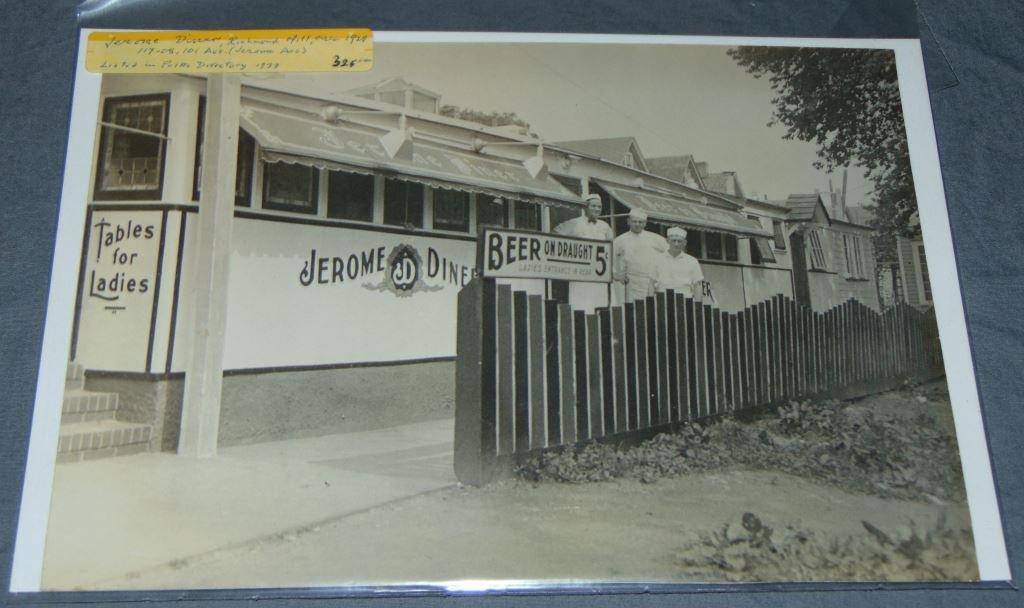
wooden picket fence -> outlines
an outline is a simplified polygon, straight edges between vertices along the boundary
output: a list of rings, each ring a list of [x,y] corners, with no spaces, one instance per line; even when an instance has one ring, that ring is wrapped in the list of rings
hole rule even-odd
[[[847,397],[879,391],[912,378],[935,377],[943,372],[934,314],[903,305],[878,313],[854,299],[821,314],[780,295],[732,314],[672,292],[587,314],[555,301],[496,285],[493,279],[474,279],[459,294],[456,383],[455,473],[461,482],[478,486],[510,473],[516,460],[534,451],[594,440],[640,438],[691,421],[737,410],[814,397]]]

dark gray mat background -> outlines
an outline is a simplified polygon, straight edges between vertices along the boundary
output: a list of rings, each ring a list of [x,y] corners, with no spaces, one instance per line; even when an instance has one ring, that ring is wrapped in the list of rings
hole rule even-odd
[[[108,0],[88,3],[92,11],[81,24],[94,27],[167,28],[362,26],[380,30],[456,30],[801,36],[912,37],[921,25],[940,155],[978,379],[1014,576],[1021,576],[1022,527],[1022,447],[1024,372],[1024,324],[1021,319],[1024,272],[1024,159],[1022,129],[1024,3],[1012,0],[890,2],[835,0],[773,1],[705,0],[644,2],[527,0],[496,2],[466,0],[278,3],[263,1]],[[0,589],[8,585],[41,341],[65,153],[77,35],[76,2],[0,2],[0,207],[0,388]],[[897,606],[1022,605],[1024,598],[1016,589],[893,588],[874,585],[825,591],[822,586],[726,587],[724,591],[602,595],[381,598],[338,599],[336,591],[292,591],[99,594],[76,593],[0,596],[0,604],[145,603],[149,606],[233,605],[256,600],[274,606],[368,605],[394,607],[447,606],[745,606],[792,605]],[[91,162],[76,156],[67,162]]]

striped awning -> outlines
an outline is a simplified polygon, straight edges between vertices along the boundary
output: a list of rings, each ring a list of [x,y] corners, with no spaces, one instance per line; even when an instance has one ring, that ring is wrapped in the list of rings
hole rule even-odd
[[[631,209],[640,209],[647,212],[650,218],[654,220],[678,224],[704,230],[716,231],[747,237],[771,237],[773,234],[764,229],[759,222],[746,217],[736,212],[711,206],[668,194],[599,181],[600,186],[622,204]]]
[[[383,174],[390,178],[422,183],[435,188],[453,189],[536,203],[565,205],[576,207],[585,205],[582,199],[546,175],[532,176],[520,162],[446,147],[432,142],[415,140],[411,159],[389,157],[376,134],[353,128],[329,123],[314,117],[302,117],[244,104],[240,116],[240,125],[260,143],[262,158],[267,162],[284,162],[368,174]]]

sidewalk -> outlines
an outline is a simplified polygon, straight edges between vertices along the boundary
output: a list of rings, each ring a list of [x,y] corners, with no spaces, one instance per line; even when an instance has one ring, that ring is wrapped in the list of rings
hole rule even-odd
[[[374,431],[266,443],[221,449],[216,458],[195,460],[164,452],[61,465],[56,468],[43,571],[43,590],[102,589],[102,582],[219,549],[241,546],[253,541],[324,523],[381,505],[456,484],[452,466],[453,421],[449,419]]]

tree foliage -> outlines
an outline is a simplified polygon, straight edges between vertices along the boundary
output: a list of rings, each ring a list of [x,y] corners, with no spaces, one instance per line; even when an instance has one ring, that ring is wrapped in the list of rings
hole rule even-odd
[[[528,130],[530,125],[514,112],[485,112],[448,104],[441,106],[440,113],[441,115],[477,123],[482,125],[496,127],[510,125],[516,125]]]
[[[917,229],[911,225],[911,217],[917,210],[894,54],[891,50],[763,47],[741,47],[728,51],[731,57],[756,78],[767,77],[775,94],[773,116],[769,126],[782,125],[788,130],[784,138],[816,143],[818,149],[817,168],[829,171],[852,164],[861,166],[874,185],[873,206],[876,228],[890,239],[897,234],[911,234]]]

